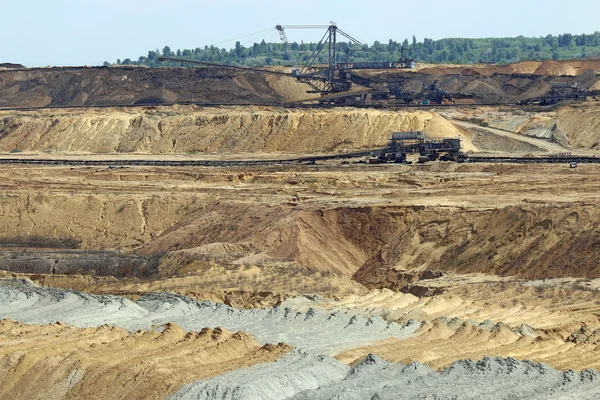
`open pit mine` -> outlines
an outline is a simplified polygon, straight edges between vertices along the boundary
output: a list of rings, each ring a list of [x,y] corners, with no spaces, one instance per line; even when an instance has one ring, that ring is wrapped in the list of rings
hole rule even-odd
[[[110,67],[106,68],[0,68],[0,399],[424,399],[597,399],[600,395],[600,105],[594,95],[600,88],[600,61],[522,62],[514,65],[426,66],[352,71],[347,78],[365,85],[360,94],[313,96],[308,82],[255,69]],[[369,87],[370,82],[397,81],[410,93],[437,98],[440,102],[385,95]]]

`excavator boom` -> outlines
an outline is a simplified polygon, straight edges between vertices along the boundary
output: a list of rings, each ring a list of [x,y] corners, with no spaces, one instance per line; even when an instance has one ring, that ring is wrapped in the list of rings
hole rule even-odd
[[[161,61],[170,61],[184,63],[190,63],[209,67],[227,69],[258,72],[268,74],[283,76],[293,76],[291,74],[284,72],[258,68],[251,67],[237,66],[217,63],[191,60],[183,59],[168,57],[159,57],[158,60]]]

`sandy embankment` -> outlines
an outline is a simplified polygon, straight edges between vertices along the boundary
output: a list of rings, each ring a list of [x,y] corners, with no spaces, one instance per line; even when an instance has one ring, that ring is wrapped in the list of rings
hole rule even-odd
[[[108,153],[124,153],[137,152],[157,154],[173,154],[190,152],[209,153],[213,152],[224,153],[271,153],[275,152],[298,153],[336,153],[384,147],[393,131],[423,130],[432,137],[462,137],[465,150],[473,149],[468,137],[438,115],[428,111],[404,112],[357,109],[321,110],[298,110],[258,108],[204,108],[178,106],[143,110],[138,108],[113,110],[108,109],[30,112],[15,113],[8,111],[0,112],[0,151],[8,152],[17,149],[24,151]]]

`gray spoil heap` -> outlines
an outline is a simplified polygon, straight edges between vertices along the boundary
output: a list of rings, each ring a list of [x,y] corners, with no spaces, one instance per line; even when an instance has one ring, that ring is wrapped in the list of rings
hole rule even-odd
[[[171,396],[170,400],[277,400],[282,399],[305,400],[335,399],[354,400],[434,399],[439,400],[462,399],[494,399],[596,399],[600,397],[599,373],[589,370],[578,373],[572,371],[560,372],[546,365],[528,361],[520,361],[510,358],[485,358],[478,362],[468,360],[456,362],[440,373],[418,363],[412,363],[408,365],[392,364],[374,355],[369,355],[353,368],[347,366],[329,357],[312,355],[296,351],[276,362],[252,367],[187,385]]]
[[[0,280],[0,319],[7,318],[27,323],[42,324],[61,322],[80,327],[98,327],[106,324],[118,326],[134,331],[173,322],[188,331],[199,331],[204,328],[224,327],[231,331],[244,331],[253,335],[263,344],[284,342],[293,346],[318,353],[334,355],[345,350],[388,338],[404,338],[410,336],[420,327],[420,323],[413,321],[401,324],[386,321],[377,317],[363,317],[347,311],[328,312],[311,308],[304,313],[288,308],[278,308],[243,310],[235,309],[221,303],[206,301],[200,302],[184,296],[164,293],[147,295],[134,302],[119,296],[97,296],[68,290],[38,287],[13,281],[4,283]]]
[[[169,398],[173,400],[202,399],[286,399],[306,390],[313,390],[330,385],[343,380],[349,371],[347,366],[331,357],[311,354],[295,349],[277,362],[262,364],[249,368],[239,370],[213,378],[186,385],[179,391]]]

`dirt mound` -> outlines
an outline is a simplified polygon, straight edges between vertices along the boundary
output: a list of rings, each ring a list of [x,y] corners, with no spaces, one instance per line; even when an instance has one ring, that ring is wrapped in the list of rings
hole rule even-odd
[[[180,266],[192,260],[207,260],[229,263],[257,263],[292,262],[314,271],[333,271],[343,274],[350,275],[356,271],[356,267],[365,261],[365,256],[358,248],[356,242],[348,240],[330,213],[316,213],[296,212],[283,209],[276,211],[257,206],[241,205],[233,208],[231,204],[216,204],[207,212],[197,216],[192,215],[171,228],[163,234],[140,249],[142,254],[154,254],[160,251],[174,252],[169,256],[174,264]],[[235,259],[223,259],[221,255],[222,246],[213,245],[214,244],[236,243],[243,244],[243,251],[236,255],[225,250],[226,255]],[[252,255],[255,260],[248,260]],[[258,259],[261,254],[263,260]],[[261,215],[267,218],[257,217]]]
[[[240,332],[234,334],[222,328],[204,329],[198,332],[186,332],[176,325],[170,323],[152,330],[130,333],[121,328],[102,326],[95,328],[77,328],[58,323],[51,325],[29,325],[3,319],[0,323],[0,397],[17,399],[78,398],[100,399],[113,398],[150,399],[162,399],[178,390],[185,384],[233,370],[276,360],[291,349],[287,345],[262,346],[250,335]]]
[[[472,142],[476,147],[482,151],[494,151],[514,153],[521,153],[525,154],[543,151],[545,150],[533,144],[530,144],[525,142],[491,133],[484,129],[470,128]]]
[[[195,331],[207,327],[224,327],[233,331],[241,330],[254,335],[261,344],[285,342],[291,345],[322,354],[334,355],[342,351],[392,337],[400,338],[410,336],[419,328],[420,324],[414,320],[403,323],[390,323],[379,317],[367,318],[351,313],[334,313],[316,309],[300,312],[287,308],[276,308],[241,310],[232,308],[220,303],[194,300],[188,297],[165,293],[148,294],[135,302],[116,296],[98,296],[59,289],[36,287],[29,285],[17,286],[0,282],[0,318],[10,318],[29,323],[50,323],[57,320],[80,327],[95,327],[107,324],[123,327],[132,332],[141,329],[148,329],[173,321],[187,331]]]
[[[282,358],[280,362],[263,364],[254,369],[239,370],[231,374],[226,374],[215,379],[208,379],[187,385],[172,396],[172,400],[197,399],[225,399],[230,398],[230,393],[237,393],[235,398],[253,400],[284,399],[293,398],[295,394],[321,386],[325,386],[344,378],[349,368],[332,358],[308,353],[296,349]]]
[[[600,70],[600,61],[596,60],[570,60],[568,61],[545,61],[536,69],[535,74],[538,75],[567,76],[578,76],[590,70],[596,71],[596,75]]]
[[[480,97],[499,96],[503,95],[502,89],[497,82],[472,81],[461,89],[470,93],[477,93]]]
[[[466,66],[460,65],[424,65],[418,69],[418,73],[433,75],[451,75],[458,72],[464,75],[473,75],[490,76],[495,74],[516,75],[528,75],[549,76],[553,77],[560,76],[578,76],[585,73],[590,70],[600,72],[600,61],[596,60],[549,60],[545,61],[527,61],[504,65],[496,65],[478,64]]]
[[[523,334],[517,329],[511,329],[502,324],[478,323],[444,319],[425,324],[415,336],[402,340],[390,340],[360,349],[351,350],[337,356],[340,360],[347,363],[361,359],[370,353],[376,354],[392,362],[406,363],[417,361],[436,369],[446,368],[456,361],[465,357],[467,352],[470,359],[480,359],[486,356],[498,357],[516,356],[522,359],[527,359],[548,364],[555,368],[563,370],[570,369],[582,370],[589,368],[599,369],[600,365],[597,359],[599,354],[594,345],[583,343],[575,346],[559,334],[552,332],[537,331],[526,329]]]
[[[600,107],[595,105],[588,107],[563,107],[556,112],[558,126],[567,134],[570,143],[574,148],[596,149],[600,149],[600,120],[597,118],[600,111]]]
[[[374,355],[368,355],[351,370],[345,379],[327,387],[320,387],[316,390],[303,392],[295,398],[304,400],[313,399],[330,399],[338,393],[351,393],[361,398],[392,399],[398,398],[398,393],[402,393],[402,398],[408,400],[428,398],[451,399],[504,399],[523,398],[540,400],[565,395],[583,399],[592,399],[599,395],[597,384],[600,374],[592,370],[586,370],[579,373],[572,371],[564,372],[556,371],[547,365],[528,361],[519,361],[513,358],[495,358],[485,357],[479,361],[467,360],[458,361],[439,373],[434,373],[428,368],[416,363],[405,365],[393,365]]]
[[[452,82],[445,87],[446,91],[460,102],[479,103],[515,104],[522,100],[541,97],[546,95],[550,92],[552,83],[558,81],[572,84],[576,83],[580,89],[589,89],[597,86],[600,73],[600,61],[589,61],[575,60],[567,61],[528,62],[501,66],[480,65],[468,66],[435,66],[421,69],[417,72],[406,72],[397,70],[360,72],[360,74],[382,80],[400,82],[406,91],[419,92],[425,87],[429,87],[436,79],[441,84],[454,77]],[[455,74],[461,75],[456,79]]]
[[[307,93],[313,90],[310,86],[304,83],[285,77],[274,75],[267,75],[266,79],[272,89],[276,91],[280,96],[284,98],[286,102],[292,102],[306,100],[318,99],[321,96],[317,93]]]
[[[494,358],[486,357],[478,361],[466,360],[457,361],[439,374],[419,363],[401,364],[392,364],[373,354],[369,354],[352,367],[347,367],[330,359],[292,353],[272,364],[262,365],[189,385],[174,395],[173,399],[184,400],[192,399],[209,400],[230,399],[229,393],[240,394],[241,398],[253,400],[264,399],[294,399],[305,400],[341,398],[364,399],[403,399],[412,400],[428,398],[443,399],[526,399],[569,398],[594,399],[600,392],[597,385],[600,374],[592,370],[560,372],[546,365],[528,361],[519,361],[513,358]]]
[[[117,105],[182,103],[186,102],[230,104],[248,103],[257,104],[280,104],[284,101],[315,99],[318,95],[307,93],[312,88],[289,77],[270,76],[254,72],[204,68],[196,69],[172,68],[137,68],[133,67],[97,68],[78,67],[62,68],[4,69],[0,68],[0,107],[74,106],[89,105]],[[434,79],[444,82],[457,73],[461,74],[460,78],[448,86],[447,90],[456,96],[474,95],[470,100],[476,102],[504,102],[513,103],[524,98],[545,95],[549,89],[548,83],[560,76],[563,81],[580,83],[580,87],[587,88],[594,85],[600,72],[600,61],[584,60],[526,62],[502,66],[478,65],[460,66],[440,65],[420,67],[418,71],[392,70],[359,71],[359,75],[398,82],[408,91],[418,91],[430,85]],[[516,79],[530,79],[527,88],[522,83],[518,89],[509,81]],[[477,85],[481,81],[486,85]]]
[[[2,68],[9,69],[22,69],[26,68],[24,66],[20,64],[10,63],[0,63],[0,69],[4,69]]]
[[[537,287],[527,286],[525,282],[513,283],[488,275],[489,282],[480,283],[481,275],[455,275],[450,279],[427,283],[433,287],[443,287],[447,292],[440,295],[419,298],[411,294],[396,292],[387,289],[370,291],[364,295],[352,295],[336,300],[306,296],[298,296],[284,301],[281,307],[289,307],[301,311],[306,311],[311,308],[322,308],[328,310],[349,309],[366,317],[379,316],[391,321],[404,321],[411,318],[431,322],[441,318],[460,321],[485,321],[493,318],[494,323],[501,323],[516,331],[523,323],[537,330],[547,330],[576,325],[582,320],[589,318],[591,313],[595,312],[594,295],[593,291],[557,289],[548,288],[541,290]],[[576,306],[586,310],[579,315],[569,311]],[[549,302],[553,295],[554,303]],[[474,293],[469,292],[470,287]]]
[[[158,100],[165,103],[180,102],[231,103],[260,102],[279,103],[283,99],[269,86],[264,74],[210,69],[159,68],[155,69],[127,67],[113,68],[50,68],[10,70],[0,71],[0,107],[76,106],[81,105],[142,104],[151,100]]]
[[[337,153],[362,149],[370,149],[384,146],[393,131],[423,130],[432,137],[462,137],[465,150],[474,150],[468,138],[437,114],[423,111],[413,112],[403,112],[355,109],[338,109],[333,111],[313,110],[302,111],[283,109],[235,108],[230,109],[189,107],[177,107],[119,110],[93,110],[28,112],[16,114],[8,111],[0,112],[0,151],[8,152],[14,149],[25,151],[48,151],[105,153],[150,152],[154,154],[196,152],[262,152],[314,153],[319,152]]]

